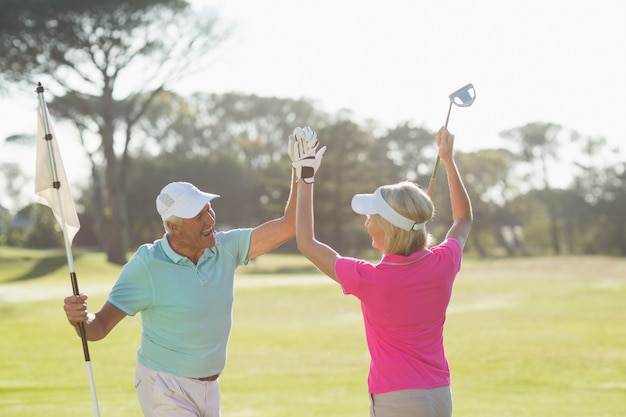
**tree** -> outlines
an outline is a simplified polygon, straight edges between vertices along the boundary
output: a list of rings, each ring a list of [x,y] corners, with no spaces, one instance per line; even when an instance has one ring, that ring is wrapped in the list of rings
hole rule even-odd
[[[58,248],[63,247],[63,235],[59,226],[51,210],[47,207],[38,203],[32,203],[21,209],[17,213],[13,218],[6,235],[6,243],[12,246],[36,248]]]
[[[27,177],[23,175],[22,169],[20,168],[19,164],[11,162],[7,162],[3,163],[0,163],[0,176],[5,177],[3,191],[4,197],[8,197],[12,203],[11,209],[15,210],[21,208],[25,199],[24,198],[24,190]]]
[[[437,154],[437,149],[435,143],[435,133],[421,127],[412,127],[407,123],[403,123],[389,130],[382,139],[386,144],[387,150],[386,155],[400,169],[399,176],[400,178],[412,181],[420,181],[424,187],[427,186],[428,181],[432,172]]]
[[[511,180],[509,179],[513,158],[509,151],[498,149],[486,149],[468,153],[456,152],[456,160],[472,203],[474,220],[468,243],[480,256],[487,256],[492,254],[492,249],[497,243],[504,248],[509,256],[513,256],[518,249],[524,250],[518,241],[507,238],[519,223],[508,213],[505,207],[510,197]],[[437,209],[437,217],[451,218],[448,198],[444,204],[439,203]],[[442,170],[442,182],[444,182],[445,170]],[[446,223],[445,231],[450,226]]]
[[[514,152],[529,169],[525,174],[529,184],[538,183],[544,190],[542,201],[548,213],[551,242],[553,252],[557,255],[561,253],[561,245],[558,232],[555,196],[551,191],[552,187],[550,183],[550,169],[559,160],[558,156],[561,145],[558,139],[561,126],[550,123],[541,123],[535,122],[500,133],[501,137],[512,140],[518,147],[518,153]]]
[[[585,147],[587,151],[587,158],[582,158],[576,163],[573,190],[586,204],[587,210],[583,216],[578,217],[577,221],[586,225],[586,231],[585,238],[582,243],[584,253],[619,255],[622,256],[626,255],[626,224],[624,220],[624,213],[626,205],[626,162],[612,162],[616,153],[608,147],[603,138],[589,138]]]
[[[170,85],[184,75],[201,68],[208,53],[219,42],[215,16],[193,10],[185,0],[136,0],[132,1],[58,0],[51,2],[35,0],[8,0],[0,3],[0,78],[15,83],[33,83],[33,78],[40,77],[46,87],[57,98],[48,104],[52,113],[71,120],[90,133],[93,143],[87,144],[99,153],[104,172],[108,238],[107,253],[108,261],[121,264],[125,262],[127,249],[127,210],[124,184],[133,144],[142,133],[135,128],[156,97]]]

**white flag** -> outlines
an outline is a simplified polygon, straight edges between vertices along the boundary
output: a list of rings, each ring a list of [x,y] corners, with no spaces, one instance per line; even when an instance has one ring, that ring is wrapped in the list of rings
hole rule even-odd
[[[80,225],[62,161],[58,145],[45,103],[40,99],[38,109],[38,121],[36,155],[35,191],[39,198],[39,202],[51,208],[57,221],[66,234],[66,238],[71,245],[74,237],[80,228]],[[46,140],[47,133],[51,135],[52,140]],[[55,188],[55,181],[59,184],[59,188]],[[50,131],[46,132],[46,125]]]

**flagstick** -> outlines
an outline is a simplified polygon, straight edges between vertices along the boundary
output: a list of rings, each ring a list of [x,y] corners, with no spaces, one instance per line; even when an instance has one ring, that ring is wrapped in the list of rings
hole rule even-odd
[[[48,118],[47,107],[44,98],[44,89],[41,83],[38,83],[37,91],[39,103],[39,107],[45,130],[45,136],[53,179],[53,188],[57,191],[60,216],[64,218],[63,200],[60,193],[60,188],[62,185],[58,179],[57,167],[52,146],[53,135],[51,133],[50,124]],[[100,417],[94,379],[91,364],[86,334],[85,323],[80,321],[79,326],[79,331],[82,342],[83,349],[90,386],[94,416]],[[67,228],[65,222],[59,222],[61,226],[63,234],[68,264],[70,272],[70,277],[74,295],[78,296],[80,294],[74,265],[73,255],[70,242],[67,235]]]

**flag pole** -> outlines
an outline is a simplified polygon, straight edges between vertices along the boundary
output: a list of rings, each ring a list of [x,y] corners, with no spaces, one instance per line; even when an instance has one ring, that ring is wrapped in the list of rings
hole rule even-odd
[[[45,137],[43,138],[38,137],[37,140],[45,140],[47,149],[49,166],[51,170],[52,183],[49,188],[54,188],[56,192],[56,200],[58,212],[58,219],[65,219],[63,200],[61,193],[61,187],[68,187],[68,184],[61,184],[58,172],[53,143],[54,138],[52,132],[51,124],[48,117],[47,105],[44,99],[44,88],[39,81],[36,91],[38,95],[40,118],[43,122]],[[100,417],[99,409],[89,351],[86,334],[85,323],[81,322],[79,325],[79,331],[81,339],[90,387],[94,416]],[[77,296],[80,294],[74,265],[74,261],[71,246],[71,238],[68,234],[68,228],[65,221],[59,221],[63,234],[73,294]]]

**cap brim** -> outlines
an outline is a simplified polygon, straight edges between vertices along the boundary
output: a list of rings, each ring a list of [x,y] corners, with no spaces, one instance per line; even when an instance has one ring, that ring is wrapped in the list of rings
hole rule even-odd
[[[356,194],[352,199],[351,204],[352,210],[358,214],[365,215],[377,214],[377,210],[374,208],[373,201],[373,194]]]
[[[175,214],[181,218],[192,218],[196,216],[210,201],[219,196],[214,194],[201,192],[201,193],[194,196],[193,200],[187,203],[186,205],[178,207]]]
[[[162,215],[162,219],[165,220],[173,215],[183,219],[194,218],[212,199],[219,197],[219,195],[208,193],[195,191],[178,200],[175,204]]]

